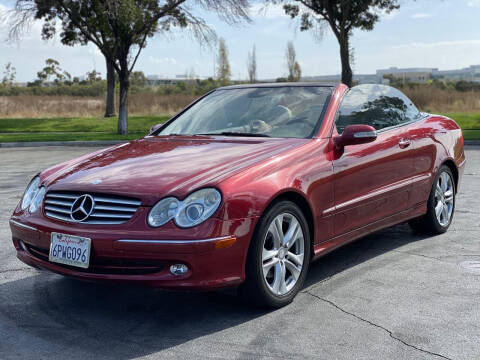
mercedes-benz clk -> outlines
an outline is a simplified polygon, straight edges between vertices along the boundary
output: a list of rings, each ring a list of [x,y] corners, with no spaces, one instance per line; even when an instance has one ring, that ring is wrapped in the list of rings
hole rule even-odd
[[[138,283],[170,289],[210,289],[236,286],[245,299],[264,306],[279,307],[289,303],[303,286],[310,262],[344,244],[377,230],[408,221],[415,231],[441,233],[447,230],[454,214],[456,194],[465,163],[462,133],[456,123],[447,117],[422,113],[400,91],[384,85],[324,86],[312,83],[245,85],[220,88],[208,93],[164,124],[155,126],[147,137],[98,151],[44,170],[32,179],[10,220],[12,235],[18,258],[29,265],[80,279]]]

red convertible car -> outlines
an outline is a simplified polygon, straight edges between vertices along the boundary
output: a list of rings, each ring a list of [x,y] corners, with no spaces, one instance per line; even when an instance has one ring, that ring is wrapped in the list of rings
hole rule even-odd
[[[164,124],[154,127],[148,136],[87,155],[44,170],[32,179],[10,220],[12,235],[18,258],[29,265],[84,280],[123,281],[177,289],[208,289],[233,286],[249,301],[272,307],[280,307],[290,302],[302,287],[310,262],[340,246],[379,229],[408,221],[414,230],[439,234],[447,230],[454,214],[455,198],[465,162],[462,132],[454,121],[446,117],[419,112],[409,99],[398,90],[385,85],[325,86],[313,83],[235,85],[216,89],[198,100]]]

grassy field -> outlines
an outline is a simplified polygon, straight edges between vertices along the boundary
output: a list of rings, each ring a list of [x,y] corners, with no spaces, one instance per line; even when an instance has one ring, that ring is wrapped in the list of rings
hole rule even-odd
[[[48,141],[71,141],[75,140],[79,141],[98,140],[128,140],[138,138],[147,134],[149,130],[153,125],[167,121],[169,116],[131,116],[129,119],[129,134],[125,136],[116,134],[117,118],[62,118],[18,119],[0,119],[0,142]]]
[[[77,118],[40,118],[0,119],[0,142],[50,141],[71,141],[75,140],[79,141],[98,140],[128,140],[142,137],[147,134],[152,125],[164,122],[168,120],[169,116],[131,116],[129,119],[129,134],[124,136],[116,134],[117,118],[85,118],[81,117]],[[456,121],[460,125],[463,130],[465,140],[480,140],[480,112],[474,113],[444,113],[448,116]]]
[[[446,113],[443,114],[455,120],[459,125],[462,129],[465,140],[480,140],[480,113],[476,112],[477,113]]]

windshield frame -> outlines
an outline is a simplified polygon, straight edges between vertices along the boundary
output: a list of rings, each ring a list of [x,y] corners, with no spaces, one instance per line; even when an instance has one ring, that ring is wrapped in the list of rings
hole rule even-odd
[[[254,84],[244,84],[221,87],[211,90],[191,103],[155,130],[147,135],[150,136],[172,136],[170,135],[159,135],[159,133],[172,123],[179,117],[194,106],[203,99],[220,90],[234,91],[239,89],[266,88],[275,88],[298,87],[316,87],[325,89],[329,91],[326,98],[321,112],[316,124],[313,129],[311,134],[306,137],[296,139],[311,139],[316,137],[324,121],[326,113],[330,105],[335,88],[335,86],[323,84],[298,82],[299,83],[276,83]],[[225,135],[201,135],[204,136],[227,136]],[[197,135],[189,135],[185,134],[184,136],[199,136]],[[277,138],[283,138],[282,136]]]

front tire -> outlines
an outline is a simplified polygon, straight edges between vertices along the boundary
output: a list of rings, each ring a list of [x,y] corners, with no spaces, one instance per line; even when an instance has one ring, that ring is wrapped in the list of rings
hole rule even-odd
[[[280,201],[269,208],[259,221],[254,235],[251,242],[246,264],[246,280],[240,289],[240,293],[245,300],[256,305],[273,308],[278,308],[289,304],[303,286],[307,273],[310,260],[310,236],[308,224],[300,208],[294,203],[290,201]]]
[[[440,234],[446,232],[450,225],[453,218],[455,207],[455,182],[451,171],[449,167],[443,164],[440,168],[433,182],[431,192],[427,202],[427,213],[422,217],[414,219],[409,222],[410,227],[415,231],[419,233]]]

